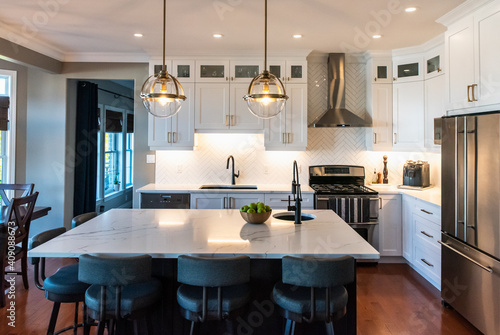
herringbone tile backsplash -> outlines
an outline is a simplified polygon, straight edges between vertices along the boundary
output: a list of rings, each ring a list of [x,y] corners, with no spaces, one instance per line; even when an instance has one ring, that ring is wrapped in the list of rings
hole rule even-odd
[[[229,155],[233,155],[235,159],[235,169],[240,171],[240,176],[237,180],[237,184],[291,184],[293,159],[297,161],[301,167],[301,183],[308,184],[308,167],[312,165],[329,164],[339,164],[360,165],[365,167],[368,184],[374,171],[383,172],[383,154],[388,156],[388,175],[390,184],[401,184],[402,176],[402,166],[406,160],[428,160],[431,166],[431,184],[440,185],[440,155],[435,153],[413,152],[409,153],[399,152],[372,152],[365,149],[365,128],[308,128],[308,145],[306,151],[281,152],[265,151],[263,134],[196,134],[197,145],[193,151],[156,151],[156,183],[169,184],[188,184],[231,183],[230,171],[226,169],[226,160]],[[308,62],[308,122],[310,123],[326,109],[328,88],[326,63]],[[357,63],[346,63],[346,107],[361,117],[365,111],[366,99],[366,73],[365,64]]]

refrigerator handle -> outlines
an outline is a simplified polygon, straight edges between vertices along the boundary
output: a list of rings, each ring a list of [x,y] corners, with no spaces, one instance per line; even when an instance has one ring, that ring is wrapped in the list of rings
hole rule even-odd
[[[465,138],[466,136],[466,161],[467,165],[466,170],[466,188],[465,192],[466,196],[465,202],[466,200],[465,227],[465,241],[474,245],[477,245],[477,235],[475,231],[476,227],[475,217],[476,213],[476,161],[477,157],[476,146],[476,116],[470,116],[466,118]],[[468,241],[467,237],[473,241]],[[468,235],[469,229],[472,229]]]
[[[471,262],[475,264],[484,270],[490,273],[493,273],[493,269],[490,267],[483,265],[475,260],[456,249],[451,246],[448,244],[441,241],[438,241],[438,243],[447,248],[455,252]]]

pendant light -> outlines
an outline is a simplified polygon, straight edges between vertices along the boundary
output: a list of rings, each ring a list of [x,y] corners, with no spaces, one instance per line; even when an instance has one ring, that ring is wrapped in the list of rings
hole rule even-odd
[[[279,78],[269,72],[267,68],[267,0],[265,0],[265,44],[264,71],[260,74],[253,78],[248,89],[248,94],[243,97],[246,102],[251,113],[255,115],[256,117],[265,119],[277,116],[283,109],[288,98],[283,85]]]
[[[143,84],[140,95],[146,108],[153,116],[158,117],[166,118],[174,116],[179,110],[182,104],[186,99],[183,88],[177,79],[168,73],[165,64],[166,18],[166,0],[163,0],[163,61],[162,70],[157,74],[150,76]]]

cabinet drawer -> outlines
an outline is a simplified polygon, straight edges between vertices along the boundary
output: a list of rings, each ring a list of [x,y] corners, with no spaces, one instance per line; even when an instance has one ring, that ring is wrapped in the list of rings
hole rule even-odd
[[[428,245],[428,243],[416,243],[414,251],[414,266],[415,266],[436,283],[439,284],[441,275],[441,252],[439,246]]]
[[[438,229],[439,229],[441,222],[441,207],[425,201],[416,198],[415,205],[413,212],[420,215],[425,218],[431,221],[437,225],[438,225]]]
[[[438,241],[440,238],[440,229],[438,225],[431,221],[425,218],[419,213],[413,213],[414,227],[414,237],[417,239],[421,239],[428,242],[435,246],[439,246]]]

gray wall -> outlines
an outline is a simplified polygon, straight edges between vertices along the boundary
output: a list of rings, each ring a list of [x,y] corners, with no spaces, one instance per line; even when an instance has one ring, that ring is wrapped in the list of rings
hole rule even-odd
[[[106,79],[123,79],[135,81],[134,104],[135,119],[134,166],[134,207],[138,207],[139,199],[136,189],[154,181],[154,164],[146,164],[146,154],[150,153],[147,143],[147,126],[148,118],[147,113],[140,100],[139,95],[142,84],[148,76],[148,65],[132,63],[64,63],[62,74],[51,74],[35,69],[28,69],[28,126],[26,164],[26,179],[36,184],[40,194],[39,204],[52,206],[52,210],[48,216],[37,220],[32,227],[32,234],[54,227],[65,226],[70,227],[73,209],[73,180],[74,156],[72,143],[74,146],[75,109],[73,104],[75,91],[68,88],[74,87],[76,81],[69,79],[83,79],[87,80]]]

